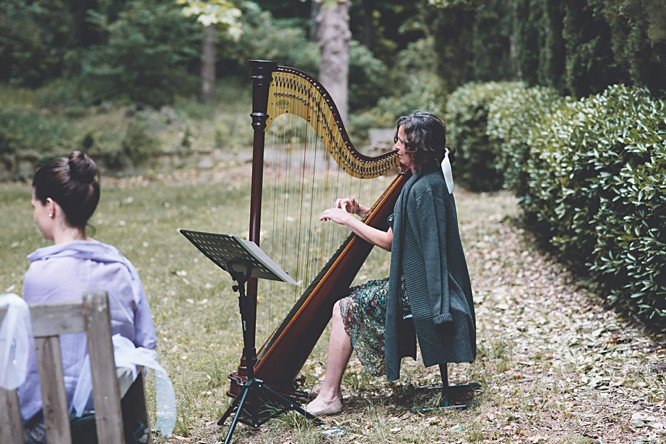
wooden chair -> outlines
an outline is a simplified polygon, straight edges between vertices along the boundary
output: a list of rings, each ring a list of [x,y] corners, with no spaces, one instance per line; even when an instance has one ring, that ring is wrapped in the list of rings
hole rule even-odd
[[[72,444],[72,433],[63,377],[59,335],[85,332],[87,336],[93,387],[93,397],[95,410],[94,423],[99,444],[121,444],[126,443],[119,386],[114,359],[109,306],[107,294],[103,292],[84,293],[81,303],[41,304],[29,305],[42,394],[44,420],[49,444]],[[0,388],[0,444],[23,444],[23,426],[20,414],[17,391],[8,391]],[[133,398],[127,402],[127,409],[133,409],[132,415],[141,415],[145,421],[145,428],[149,430],[145,405],[143,380],[140,376],[135,382],[124,399]],[[0,323],[6,313],[0,308]],[[145,438],[150,441],[150,434]]]

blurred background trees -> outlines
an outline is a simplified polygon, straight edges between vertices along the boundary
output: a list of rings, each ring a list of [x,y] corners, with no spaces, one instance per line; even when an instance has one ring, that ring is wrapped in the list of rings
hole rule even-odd
[[[0,100],[3,106],[4,125],[0,126],[0,153],[20,152],[26,149],[42,151],[47,141],[35,143],[34,126],[48,128],[64,146],[73,138],[99,142],[112,136],[79,135],[68,119],[91,113],[91,107],[125,106],[151,110],[179,107],[186,100],[200,101],[216,108],[204,110],[187,104],[192,115],[210,116],[235,106],[227,96],[237,98],[239,91],[249,91],[248,59],[269,59],[304,70],[319,78],[322,66],[317,18],[326,4],[336,4],[341,0],[3,0],[0,4]],[[347,2],[351,38],[348,42],[348,130],[362,141],[369,128],[391,126],[395,117],[421,107],[442,113],[449,94],[468,82],[520,81],[529,86],[551,87],[560,94],[579,98],[600,92],[615,83],[647,88],[657,98],[666,93],[666,10],[660,0],[417,0],[410,2],[391,0],[355,0]],[[226,127],[216,129],[214,146],[218,146],[236,124],[219,124]],[[31,104],[19,103],[29,96]]]
[[[414,87],[440,88],[442,92],[449,92],[467,81],[521,80],[530,85],[552,86],[562,93],[579,97],[598,92],[614,82],[644,86],[661,96],[666,89],[666,11],[661,0],[490,0],[417,0],[408,4],[401,1],[357,0],[349,2],[350,28],[349,104],[352,114],[374,108],[380,99],[409,95]],[[155,106],[171,103],[176,96],[203,92],[202,65],[211,60],[219,77],[246,76],[248,58],[273,59],[318,74],[320,64],[315,20],[323,0],[190,1],[184,0],[4,0],[0,5],[0,83],[34,88],[62,78],[75,82],[81,100],[123,100]],[[413,81],[413,77],[427,76],[428,81]],[[214,41],[216,52],[206,54]]]

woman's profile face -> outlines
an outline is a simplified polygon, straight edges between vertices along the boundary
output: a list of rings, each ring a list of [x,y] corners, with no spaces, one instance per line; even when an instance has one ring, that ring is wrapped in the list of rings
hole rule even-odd
[[[53,223],[53,216],[48,212],[53,211],[49,207],[48,201],[44,205],[40,200],[35,197],[34,190],[31,203],[33,207],[33,215],[34,221],[46,240],[53,240],[53,235],[52,231]]]
[[[406,146],[406,141],[404,127],[405,126],[401,125],[398,130],[398,132],[394,147],[398,152],[398,157],[401,165],[405,167],[413,170],[413,159],[411,153],[407,151]]]

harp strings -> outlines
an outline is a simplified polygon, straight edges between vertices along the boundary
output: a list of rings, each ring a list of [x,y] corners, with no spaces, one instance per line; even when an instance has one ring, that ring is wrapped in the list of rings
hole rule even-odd
[[[321,270],[350,233],[347,229],[334,223],[321,223],[318,219],[320,213],[334,204],[336,197],[354,196],[369,204],[389,185],[386,179],[366,180],[349,174],[348,169],[335,160],[335,151],[345,146],[341,132],[331,128],[334,116],[322,95],[308,92],[302,84],[291,82],[275,82],[267,110],[271,124],[266,134],[262,210],[261,248],[282,268],[301,284],[300,288],[280,282],[259,280],[257,307],[257,343],[263,343],[284,318],[313,279]],[[347,163],[356,161],[350,153]]]

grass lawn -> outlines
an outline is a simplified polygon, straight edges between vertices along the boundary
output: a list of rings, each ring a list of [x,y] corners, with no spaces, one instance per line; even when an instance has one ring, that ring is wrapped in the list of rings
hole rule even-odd
[[[558,263],[529,244],[529,238],[512,221],[519,211],[514,198],[508,194],[475,194],[456,191],[460,222],[477,303],[479,359],[473,364],[450,365],[451,382],[480,381],[485,390],[475,396],[469,410],[419,414],[409,413],[408,406],[438,402],[435,395],[416,397],[412,386],[439,383],[438,368],[425,369],[420,361],[404,361],[402,379],[389,385],[383,378],[368,377],[354,356],[344,379],[345,410],[318,428],[293,413],[271,420],[256,431],[240,424],[234,435],[236,442],[268,443],[503,442],[572,442],[576,443],[657,442],[666,438],[666,421],[664,417],[664,347],[642,334],[640,330],[605,309],[594,295],[587,294]],[[175,385],[178,407],[178,420],[173,437],[154,436],[155,443],[209,443],[222,441],[227,430],[215,424],[229,405],[227,375],[238,367],[242,344],[237,297],[230,278],[202,255],[178,232],[178,228],[247,235],[249,209],[249,182],[246,165],[209,174],[181,173],[177,176],[102,181],[102,201],[92,221],[97,239],[117,246],[137,267],[148,295],[158,334],[160,359]],[[0,268],[0,291],[21,293],[23,274],[29,265],[25,255],[45,244],[33,222],[29,184],[1,184],[0,189]],[[326,332],[303,368],[307,387],[314,385],[323,374]],[[370,259],[377,274],[387,270],[387,253],[376,252]]]

